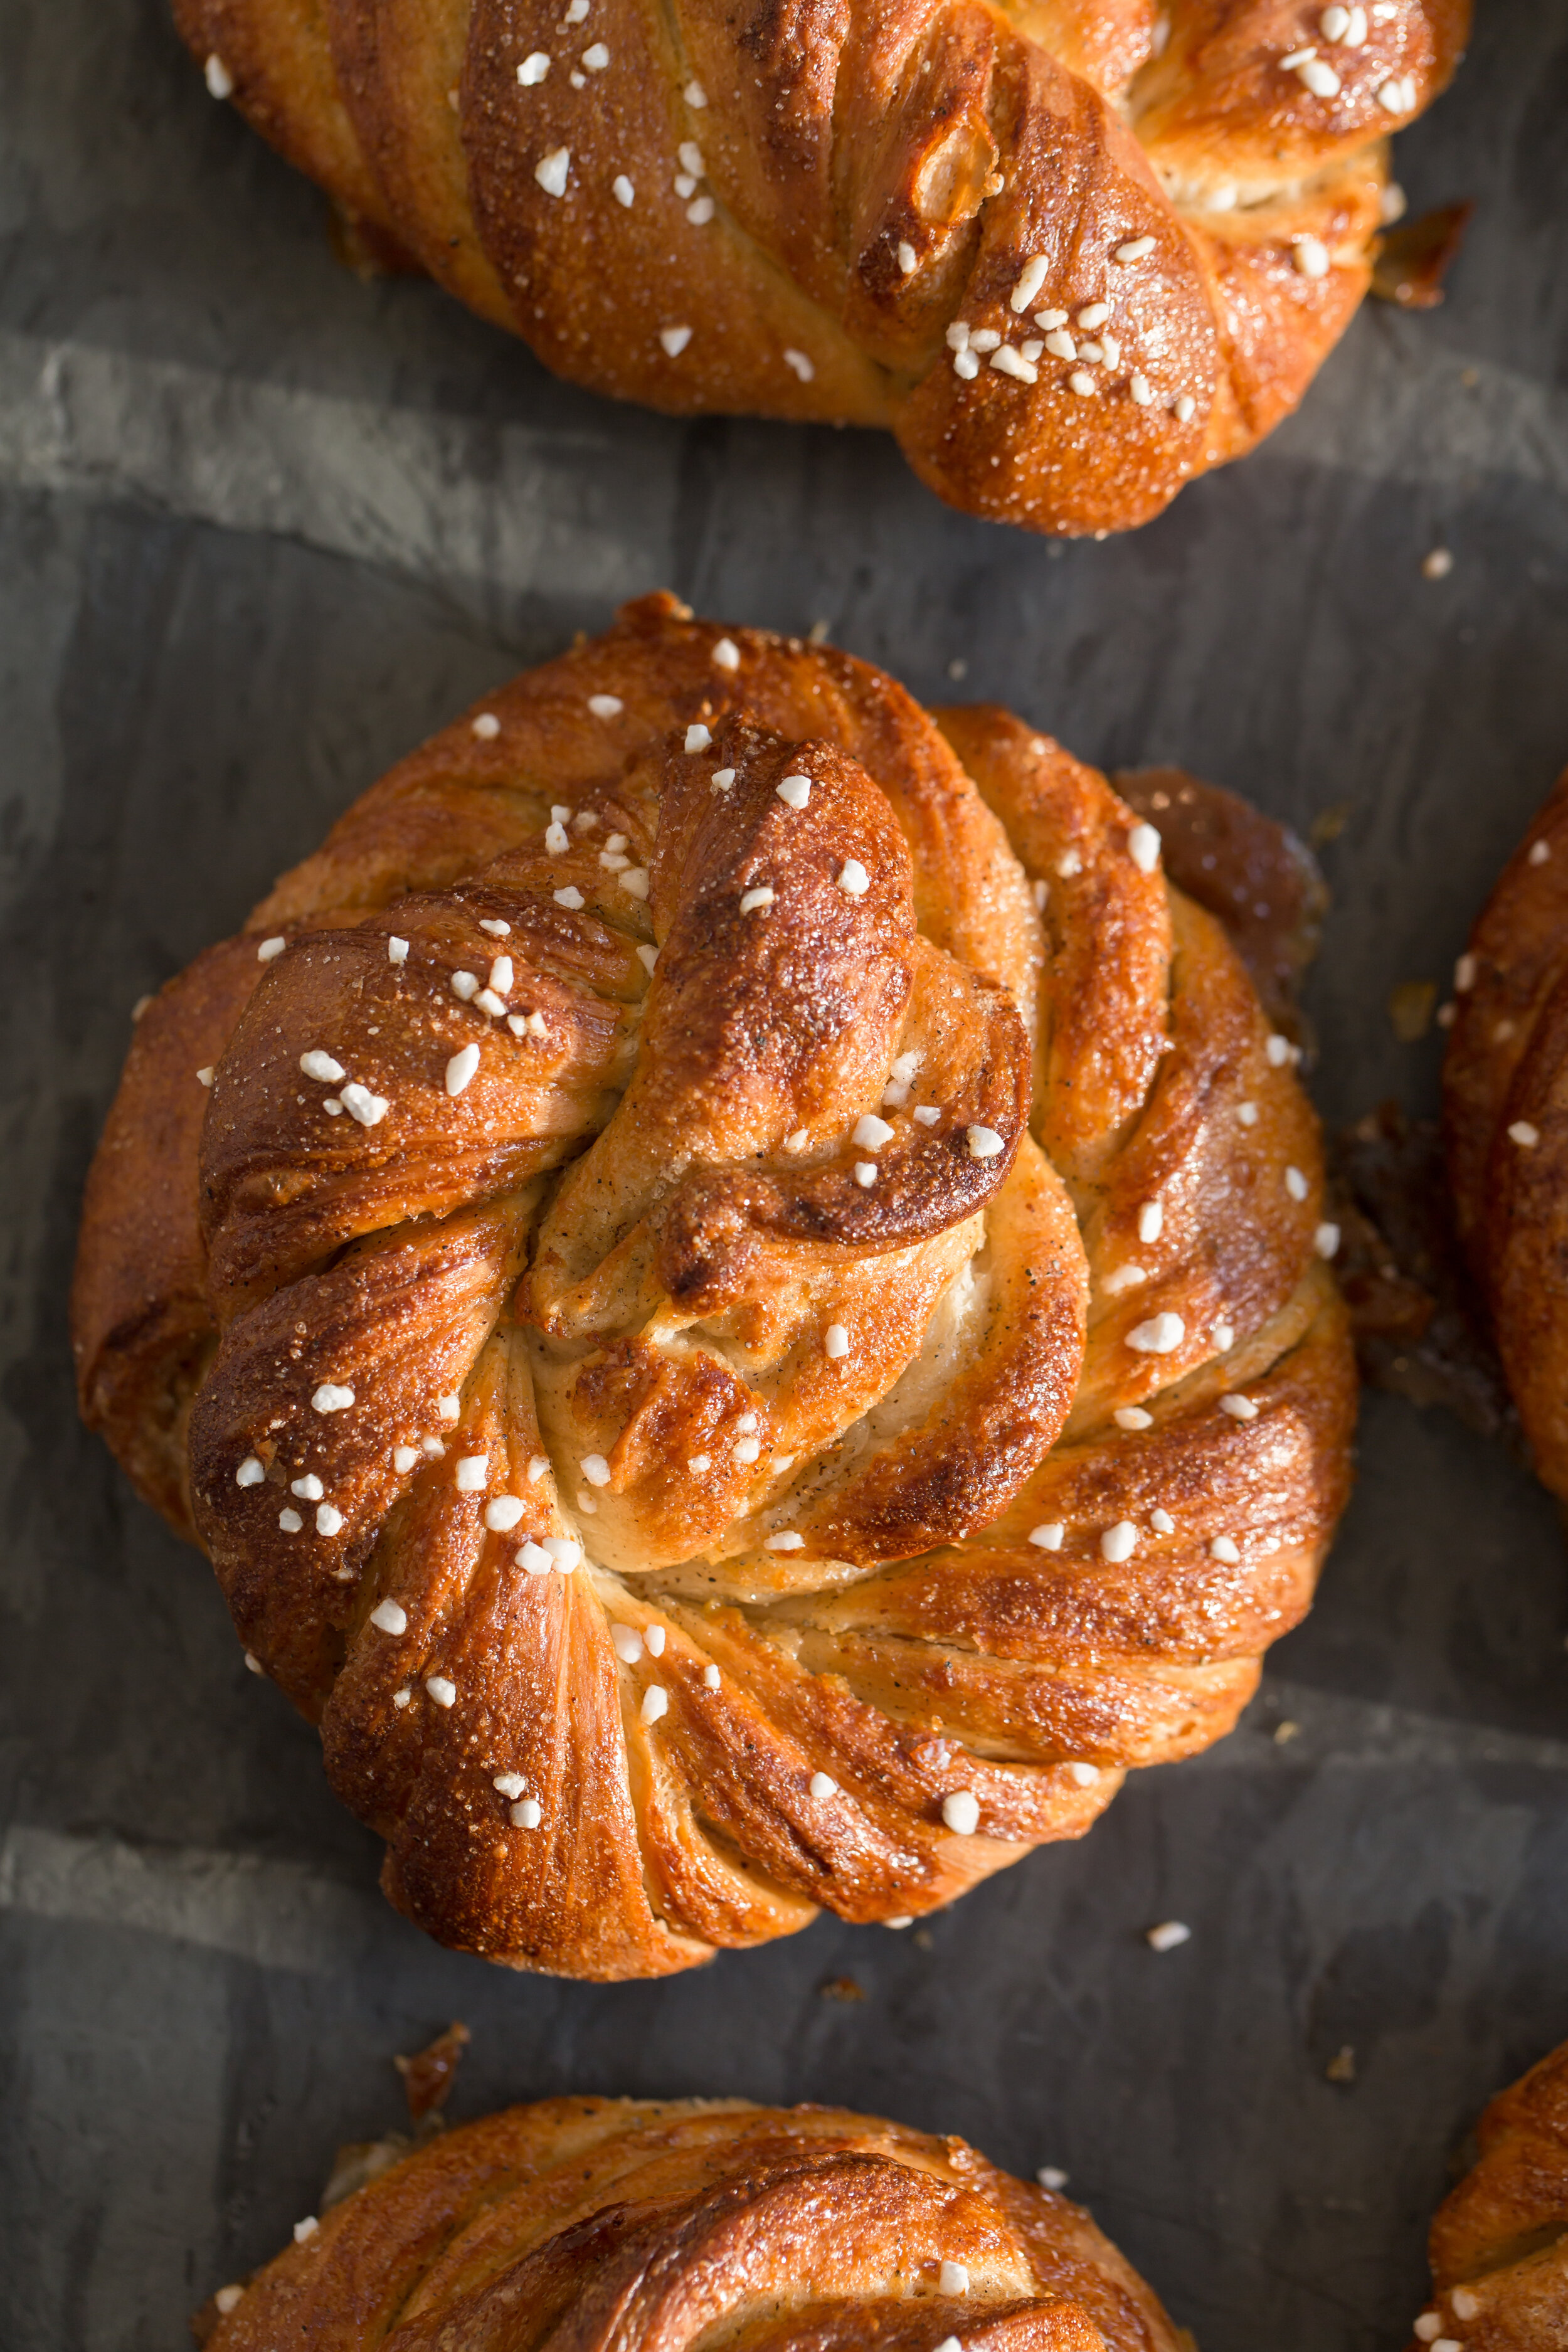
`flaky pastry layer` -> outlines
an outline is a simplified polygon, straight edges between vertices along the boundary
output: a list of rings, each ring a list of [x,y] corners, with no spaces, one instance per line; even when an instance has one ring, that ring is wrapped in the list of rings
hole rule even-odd
[[[932,0],[900,7],[755,0],[736,11],[678,0],[174,0],[175,19],[215,89],[334,196],[362,252],[423,269],[574,383],[675,413],[734,412],[890,426],[920,478],[953,506],[1048,533],[1107,532],[1147,521],[1194,476],[1244,453],[1293,408],[1363,299],[1387,187],[1387,141],[1446,85],[1468,27],[1468,0],[1381,0],[1345,8],[1280,0]]]
[[[169,983],[142,1017],[88,1189],[74,1306],[81,1403],[149,1499],[209,1551],[247,1651],[321,1728],[333,1786],[386,1840],[390,1898],[442,1940],[514,1964],[601,1979],[661,1973],[803,1927],[820,1905],[859,1921],[925,1913],[1042,1841],[1082,1834],[1131,1769],[1193,1753],[1229,1729],[1255,1688],[1262,1650],[1302,1614],[1346,1490],[1354,1386],[1342,1307],[1320,1255],[1322,1181],[1316,1121],[1226,933],[1161,871],[1160,837],[1094,772],[1002,710],[925,714],[889,677],[833,650],[695,621],[669,598],[645,599],[609,633],[517,679],[373,786],[229,940]]]
[[[1494,887],[1457,971],[1453,1024],[1444,1070],[1446,1142],[1458,1226],[1490,1311],[1503,1366],[1542,1481],[1568,1502],[1568,779],[1563,775]]]
[[[1468,2352],[1558,2352],[1568,2340],[1568,2048],[1565,2043],[1490,2102],[1478,2125],[1479,2161],[1437,2210],[1428,2242],[1435,2294],[1415,2326],[1409,2352],[1431,2352],[1446,2341]]]
[[[737,2352],[940,2352],[955,2336],[980,2352],[1192,2352],[1192,2342],[1080,2207],[998,2171],[963,2142],[829,2108],[764,2109],[738,2101],[652,2102],[561,2098],[510,2109],[446,2135],[336,2206],[241,2291],[229,2287],[201,2315],[207,2352],[680,2352],[699,2345]]]

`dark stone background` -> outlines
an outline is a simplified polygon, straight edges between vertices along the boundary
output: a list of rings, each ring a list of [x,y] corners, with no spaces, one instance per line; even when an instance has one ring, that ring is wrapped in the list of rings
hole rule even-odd
[[[1003,698],[1101,763],[1179,760],[1300,824],[1343,808],[1326,861],[1335,902],[1312,992],[1325,1114],[1434,1103],[1438,1039],[1399,1045],[1385,1013],[1394,984],[1445,976],[1475,908],[1568,751],[1567,9],[1557,0],[1489,0],[1455,92],[1398,149],[1414,207],[1473,195],[1479,209],[1446,309],[1423,318],[1368,309],[1292,425],[1129,541],[1048,546],[946,513],[877,438],[739,422],[678,425],[588,399],[417,283],[358,284],[329,255],[319,199],[206,95],[153,0],[4,0],[0,7],[0,842],[5,904],[3,1407],[7,1513],[0,1569],[1,2343],[22,2352],[134,2352],[182,2344],[185,2312],[313,2208],[333,2146],[398,2120],[391,2058],[458,2014],[475,2032],[454,2113],[563,2088],[839,2099],[966,2135],[1020,2170],[1055,2162],[1211,2352],[1393,2348],[1422,2298],[1425,2221],[1480,2101],[1568,2031],[1568,1590],[1554,1510],[1521,1472],[1443,1415],[1369,1401],[1356,1497],[1310,1623],[1279,1647],[1248,1721],[1208,1759],[1138,1780],[1084,1845],[1037,1853],[915,1937],[837,1925],[668,1985],[595,1990],[509,1976],[433,1948],[379,1903],[376,1848],[325,1791],[313,1736],[243,1665],[209,1573],[142,1511],[74,1414],[63,1313],[80,1181],[139,996],[221,932],[378,770],[468,698],[661,582],[718,616],[833,633],[928,695]],[[1187,1947],[1156,1958],[1140,1930],[1168,1915],[1193,1924]],[[818,1988],[849,1972],[867,1998],[841,2006]],[[1442,583],[1420,571],[1437,542],[1457,559]],[[1349,2042],[1355,2083],[1324,2079]]]

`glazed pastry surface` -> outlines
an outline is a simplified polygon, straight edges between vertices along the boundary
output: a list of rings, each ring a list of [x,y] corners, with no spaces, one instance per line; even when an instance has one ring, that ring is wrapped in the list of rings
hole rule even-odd
[[[331,2210],[238,2294],[230,2287],[202,2316],[208,2352],[674,2352],[700,2342],[776,2352],[939,2351],[954,2336],[985,2352],[1192,2352],[1192,2342],[1080,2207],[998,2171],[960,2139],[932,2137],[885,2121],[825,2108],[768,2109],[731,2101],[664,2103],[562,2098],[510,2109],[446,2135]]]
[[[373,786],[230,940],[170,983],[142,1018],[88,1191],[74,1309],[82,1405],[149,1498],[209,1550],[246,1648],[321,1729],[333,1786],[386,1840],[390,1898],[442,1940],[512,1963],[597,1979],[661,1973],[803,1927],[820,1905],[859,1921],[925,1913],[1043,1841],[1082,1834],[1132,1768],[1194,1753],[1230,1728],[1256,1686],[1262,1651],[1302,1614],[1345,1493],[1355,1384],[1342,1307],[1321,1256],[1321,1173],[1316,1121],[1227,934],[1161,872],[1159,835],[1097,773],[999,709],[926,715],[887,677],[831,650],[703,623],[653,597],[605,635],[517,679]]]
[[[1444,1071],[1446,1139],[1458,1228],[1489,1308],[1502,1364],[1542,1479],[1561,1498],[1568,1501],[1568,1125],[1563,1082],[1568,1070],[1568,781],[1562,778],[1495,887],[1456,974],[1455,1016]]]
[[[921,0],[921,5],[715,7],[687,0],[175,0],[175,18],[214,89],[333,195],[363,251],[422,268],[574,383],[675,413],[734,412],[890,426],[921,478],[952,505],[1041,531],[1081,534],[1142,524],[1196,474],[1244,453],[1293,408],[1363,296],[1388,183],[1387,133],[1411,121],[1448,80],[1468,26],[1468,0],[1374,0],[1368,6],[1319,7],[1293,0]]]
[[[1558,2352],[1568,2340],[1568,2044],[1563,2044],[1492,2101],[1479,2124],[1479,2160],[1438,2209],[1428,2242],[1435,2292],[1432,2302],[1417,2321],[1409,2352],[1435,2352],[1446,2340],[1468,2352]]]

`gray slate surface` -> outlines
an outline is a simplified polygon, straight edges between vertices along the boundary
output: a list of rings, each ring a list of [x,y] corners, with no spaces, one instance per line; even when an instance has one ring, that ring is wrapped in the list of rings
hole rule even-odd
[[[1313,992],[1324,1111],[1337,1120],[1389,1094],[1431,1108],[1437,1050],[1396,1043],[1384,1008],[1395,982],[1444,975],[1488,883],[1568,751],[1567,11],[1559,0],[1489,0],[1460,85],[1399,152],[1415,206],[1472,194],[1480,207],[1446,310],[1426,319],[1368,310],[1291,426],[1131,541],[1047,546],[946,513],[874,437],[721,422],[684,426],[584,398],[418,284],[359,285],[330,257],[317,199],[204,92],[153,0],[4,0],[0,7],[0,706],[3,720],[5,1539],[0,1574],[0,2004],[7,2126],[0,2139],[0,2341],[9,2352],[164,2352],[206,2292],[270,2252],[316,2199],[333,2145],[398,2120],[390,2056],[460,2014],[476,2035],[454,2112],[563,2088],[839,2099],[965,2134],[1019,2169],[1056,2162],[1211,2352],[1365,2352],[1399,2344],[1422,2295],[1425,2220],[1479,2102],[1568,2030],[1568,1591],[1553,1508],[1519,1472],[1443,1416],[1369,1402],[1356,1497],[1310,1624],[1279,1646],[1247,1725],[1208,1759],[1139,1780],[1084,1845],[1037,1854],[916,1937],[837,1926],[667,1985],[599,1990],[513,1978],[437,1950],[380,1905],[374,1846],[325,1791],[313,1737],[242,1663],[208,1570],[154,1524],[75,1420],[62,1316],[80,1182],[139,996],[223,930],[379,769],[471,696],[660,582],[721,616],[834,634],[927,694],[1003,698],[1100,762],[1179,760],[1300,824],[1349,804],[1327,861],[1336,902]],[[1190,1944],[1157,1958],[1139,1931],[1170,1915],[1193,1924]],[[840,2006],[817,1988],[847,1972],[868,1998]],[[1457,557],[1446,582],[1419,570],[1436,542]],[[1356,2082],[1324,2080],[1349,2042]]]

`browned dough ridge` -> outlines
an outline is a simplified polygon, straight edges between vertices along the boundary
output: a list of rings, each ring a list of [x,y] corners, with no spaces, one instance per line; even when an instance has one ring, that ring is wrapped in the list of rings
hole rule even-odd
[[[1342,1308],[1316,1248],[1323,1185],[1317,1123],[1227,934],[1161,871],[1158,836],[1090,770],[1001,709],[923,713],[889,677],[830,649],[696,621],[669,597],[646,598],[603,635],[514,680],[366,792],[230,940],[168,984],[142,1016],[88,1187],[73,1309],[80,1400],[148,1500],[210,1554],[247,1650],[321,1731],[332,1785],[386,1840],[389,1897],[441,1940],[510,1964],[596,1979],[660,1974],[802,1927],[822,1905],[854,1921],[927,1913],[1043,1841],[1081,1835],[1133,1768],[1191,1754],[1230,1729],[1256,1686],[1262,1651],[1302,1615],[1347,1489],[1355,1382]]]
[[[1080,2207],[997,2170],[964,2142],[830,2108],[765,2109],[737,2101],[657,2102],[564,2097],[510,2109],[448,2133],[347,2198],[236,2295],[230,2287],[197,2317],[207,2352],[683,2352],[702,2343],[749,2352],[935,2352],[953,2334],[979,2352],[1194,2352],[1192,2340]]]
[[[1104,533],[1148,521],[1194,476],[1245,453],[1293,409],[1363,297],[1388,188],[1388,132],[1411,121],[1450,79],[1468,29],[1469,0],[1396,0],[1336,12],[1300,0],[746,0],[736,9],[678,0],[174,0],[175,20],[215,89],[332,196],[362,252],[426,272],[572,382],[675,414],[746,413],[890,427],[921,479],[952,506],[1047,533]]]
[[[1469,2352],[1560,2352],[1568,2340],[1568,2044],[1564,2043],[1490,2102],[1478,2124],[1479,2160],[1436,2210],[1428,2241],[1435,2294],[1413,2332],[1409,2352],[1425,2352],[1446,2337]]]
[[[1493,889],[1457,973],[1454,1019],[1444,1070],[1446,1141],[1458,1228],[1490,1312],[1501,1361],[1541,1478],[1559,1498],[1568,1502],[1568,778],[1563,776]]]

